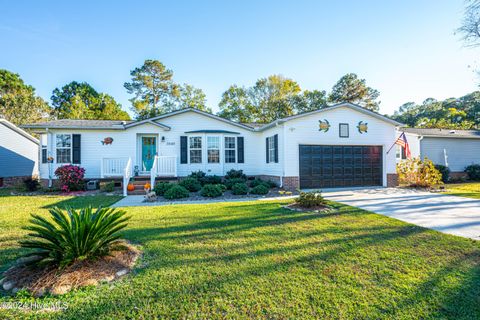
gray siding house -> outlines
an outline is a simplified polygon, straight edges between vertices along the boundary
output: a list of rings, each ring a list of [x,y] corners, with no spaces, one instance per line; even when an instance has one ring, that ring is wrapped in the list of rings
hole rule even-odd
[[[452,177],[456,177],[463,176],[465,167],[472,164],[480,164],[480,130],[460,130],[438,129],[406,128],[401,128],[398,132],[405,132],[410,146],[411,152],[413,157],[427,157],[435,163],[448,166],[452,173]],[[397,152],[397,158],[401,154]]]
[[[0,118],[0,186],[5,185],[5,186],[14,184],[21,180],[38,174],[39,141],[23,130],[6,120]]]

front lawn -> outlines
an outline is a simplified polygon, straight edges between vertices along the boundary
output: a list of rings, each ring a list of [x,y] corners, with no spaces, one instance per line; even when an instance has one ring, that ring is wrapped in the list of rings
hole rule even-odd
[[[480,199],[480,182],[474,182],[470,183],[452,184],[445,184],[446,192],[448,194],[465,197]]]
[[[338,213],[326,215],[292,212],[280,206],[288,201],[257,201],[250,202],[127,208],[132,219],[125,235],[127,239],[143,246],[144,254],[135,272],[118,282],[80,290],[59,298],[43,298],[36,301],[67,303],[68,309],[62,313],[24,313],[3,310],[3,316],[15,318],[27,317],[76,319],[237,318],[290,319],[294,318],[355,319],[429,318],[480,319],[480,244],[472,240],[446,235],[358,209],[334,203]],[[89,197],[65,199],[58,197],[0,197],[0,262],[11,262],[22,253],[16,242],[26,233],[19,228],[26,223],[30,212],[46,212],[48,207],[57,204],[78,206],[86,201],[108,204],[115,200],[111,197]],[[0,304],[13,298],[2,296]],[[23,298],[26,302],[34,298]]]

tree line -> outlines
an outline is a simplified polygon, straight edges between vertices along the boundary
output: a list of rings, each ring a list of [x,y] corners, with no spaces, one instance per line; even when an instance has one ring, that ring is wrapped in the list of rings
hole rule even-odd
[[[302,90],[297,82],[281,75],[273,75],[259,79],[251,87],[232,85],[222,94],[218,115],[227,119],[244,123],[264,123],[292,115],[319,109],[338,102],[352,102],[375,112],[379,110],[379,91],[368,86],[365,79],[361,79],[355,73],[349,73],[339,79],[328,94],[325,90]],[[6,70],[0,70],[0,114],[8,120],[18,125],[52,119],[70,119],[129,120],[130,116],[112,96],[99,92],[87,83],[74,81],[53,90],[50,105],[37,95],[33,87],[24,83],[19,75]],[[173,78],[173,71],[157,60],[146,60],[143,65],[130,71],[131,81],[124,83],[124,87],[131,96],[131,107],[136,119],[141,120],[176,110],[189,107],[209,112],[213,111],[206,104],[206,96],[202,90],[191,85],[176,83]],[[421,105],[410,102],[402,105],[391,117],[409,126],[431,128],[466,129],[480,128],[480,92],[476,91],[465,96],[438,101],[432,98],[426,99]]]

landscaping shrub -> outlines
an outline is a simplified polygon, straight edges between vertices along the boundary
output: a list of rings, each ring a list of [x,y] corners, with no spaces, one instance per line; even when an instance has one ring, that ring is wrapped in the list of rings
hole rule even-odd
[[[439,164],[435,164],[435,168],[441,173],[442,178],[441,178],[444,183],[448,182],[449,180],[450,170],[447,166]]]
[[[440,172],[435,167],[432,161],[427,158],[426,157],[423,161],[419,158],[413,158],[404,160],[397,164],[397,171],[400,184],[405,184],[412,187],[432,187],[436,185],[443,184],[442,180],[442,176]]]
[[[250,187],[254,188],[260,185],[262,185],[266,187],[268,189],[270,189],[270,184],[268,182],[257,178],[257,179],[252,180],[250,183]]]
[[[165,193],[167,191],[174,186],[176,185],[168,182],[160,182],[156,184],[153,190],[156,194],[158,196],[163,196]]]
[[[105,182],[100,185],[100,187],[101,191],[106,192],[113,192],[115,188],[115,182],[113,181],[109,181],[111,182]]]
[[[191,174],[187,177],[190,177],[196,179],[200,182],[202,182],[203,179],[206,175],[206,173],[200,170],[198,171],[191,172]]]
[[[245,183],[246,181],[246,179],[240,178],[229,178],[224,181],[224,183],[228,190],[232,189],[233,185],[237,184],[238,183]]]
[[[38,179],[34,178],[28,178],[24,180],[23,179],[24,186],[27,191],[34,192],[32,191],[37,191],[40,185]]]
[[[179,186],[180,185],[184,187],[191,192],[195,192],[199,191],[202,187],[200,182],[197,179],[189,177],[185,179],[184,179],[179,182]]]
[[[232,193],[235,195],[245,195],[247,194],[249,189],[246,183],[237,183],[232,186]]]
[[[225,186],[220,184],[207,184],[203,186],[201,190],[201,195],[205,197],[218,197],[223,195]]]
[[[202,185],[211,184],[220,184],[222,183],[222,179],[221,177],[216,175],[211,175],[213,176],[206,176],[200,181]]]
[[[167,199],[177,199],[189,197],[189,192],[186,188],[182,186],[177,184],[173,184],[173,186],[167,190],[164,194],[164,197]]]
[[[262,195],[267,194],[269,191],[269,187],[267,185],[263,184],[259,184],[251,189],[250,192],[251,194]]]
[[[480,180],[480,164],[473,164],[468,166],[467,166],[464,171],[467,175],[469,180]]]
[[[326,204],[326,200],[322,196],[320,191],[312,191],[308,192],[300,192],[299,196],[295,199],[295,203],[302,207],[307,208],[322,206]]]
[[[59,179],[61,186],[61,190],[64,192],[83,190],[85,185],[84,179],[85,169],[79,166],[71,165],[63,165],[65,166],[58,167],[55,171],[55,176]]]
[[[238,170],[232,169],[228,171],[225,176],[225,179],[241,179],[245,181],[247,180],[247,176],[243,173],[243,170]]]
[[[72,263],[71,262],[97,258],[108,254],[111,248],[120,237],[120,231],[127,226],[126,221],[130,218],[125,216],[125,211],[116,211],[116,209],[99,207],[95,210],[89,207],[78,210],[69,208],[66,213],[57,207],[49,210],[51,219],[48,219],[39,215],[32,215],[30,221],[31,225],[24,227],[24,229],[30,231],[29,239],[20,241],[20,245],[24,248],[35,249],[33,253],[28,254],[28,256],[38,256],[39,259],[31,263],[40,264],[52,264],[62,268]]]

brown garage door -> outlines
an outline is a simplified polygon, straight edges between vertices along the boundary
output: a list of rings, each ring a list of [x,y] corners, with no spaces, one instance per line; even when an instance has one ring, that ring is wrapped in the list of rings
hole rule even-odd
[[[322,145],[300,145],[299,150],[300,188],[323,188],[365,186],[382,186],[382,146],[344,146]]]

